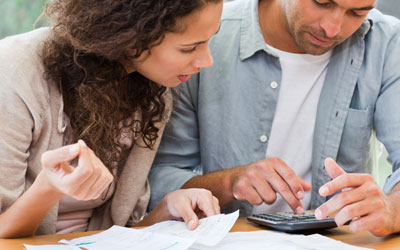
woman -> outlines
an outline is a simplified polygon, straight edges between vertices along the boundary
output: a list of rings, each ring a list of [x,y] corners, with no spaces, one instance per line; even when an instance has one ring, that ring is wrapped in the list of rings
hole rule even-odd
[[[182,218],[192,230],[199,223],[196,214],[213,215],[219,213],[218,201],[209,191],[198,189],[179,190],[168,194],[152,212],[144,217],[149,197],[147,176],[165,124],[170,114],[171,102],[169,88],[189,79],[191,75],[199,72],[200,68],[211,66],[212,61],[207,42],[218,29],[223,0],[56,0],[46,7],[46,12],[55,24],[53,28],[44,28],[0,41],[0,102],[2,127],[0,137],[0,238],[29,236],[35,234],[63,233],[90,230],[106,229],[112,225],[148,225],[162,220]]]

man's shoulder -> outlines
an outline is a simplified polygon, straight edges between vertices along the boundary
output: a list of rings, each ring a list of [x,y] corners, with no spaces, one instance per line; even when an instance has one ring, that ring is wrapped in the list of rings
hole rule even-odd
[[[383,14],[378,10],[375,9],[371,10],[367,18],[371,23],[372,24],[370,32],[373,36],[378,36],[382,38],[390,38],[394,36],[400,36],[400,20],[392,16]]]
[[[228,2],[224,4],[223,11],[221,19],[221,21],[230,20],[239,20],[241,19],[243,14],[242,13],[244,8],[248,1],[249,0],[237,0],[229,2]]]
[[[229,38],[235,37],[239,34],[242,29],[247,29],[251,25],[254,9],[254,5],[256,0],[233,0],[235,1],[228,2],[224,4],[223,13],[222,13],[220,30],[214,38],[214,40],[221,39],[225,40],[228,36]]]
[[[221,19],[221,25],[220,29],[216,35],[212,37],[211,47],[215,46],[215,43],[219,43],[216,41],[219,41],[223,43],[224,48],[227,42],[235,42],[233,38],[238,36],[240,32],[241,28],[243,15],[243,11],[246,5],[248,0],[236,0],[234,1],[228,2],[224,4],[223,11]],[[217,49],[221,51],[221,48]]]

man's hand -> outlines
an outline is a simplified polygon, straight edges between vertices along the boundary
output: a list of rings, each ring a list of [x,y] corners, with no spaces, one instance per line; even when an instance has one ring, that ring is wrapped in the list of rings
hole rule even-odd
[[[303,213],[304,211],[303,205],[301,204],[300,200],[304,198],[304,191],[311,191],[311,185],[307,183],[296,175],[294,171],[281,160],[278,158],[269,158],[229,170],[230,175],[229,176],[230,187],[233,197],[238,200],[246,200],[255,205],[259,205],[264,202],[268,204],[274,203],[277,197],[275,193],[279,193],[292,209],[295,213]]]
[[[343,191],[334,196],[322,205],[314,212],[317,219],[322,219],[333,213],[337,212],[335,216],[335,221],[338,226],[341,226],[348,221],[353,220],[350,224],[350,229],[355,232],[367,230],[376,236],[384,236],[399,231],[398,218],[400,202],[398,191],[393,190],[389,195],[384,194],[371,175],[367,174],[348,174],[331,158],[325,159],[325,167],[329,175],[333,180],[322,186],[319,190],[320,195],[325,196],[331,195],[339,191]]]

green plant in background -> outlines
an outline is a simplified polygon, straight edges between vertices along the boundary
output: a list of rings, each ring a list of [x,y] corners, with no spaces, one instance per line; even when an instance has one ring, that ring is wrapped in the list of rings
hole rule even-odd
[[[29,31],[33,29],[35,21],[39,17],[43,10],[46,0],[0,0],[0,39],[1,39],[7,36],[21,33]],[[36,27],[44,26],[46,23],[45,18],[43,18],[37,23]]]

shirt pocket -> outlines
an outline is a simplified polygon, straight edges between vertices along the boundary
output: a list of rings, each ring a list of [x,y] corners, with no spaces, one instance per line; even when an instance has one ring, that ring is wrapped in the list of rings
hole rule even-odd
[[[364,166],[368,160],[368,156],[370,147],[369,142],[371,134],[373,122],[373,107],[368,105],[367,109],[363,110],[354,109],[350,108],[344,125],[342,136],[337,159],[338,163],[348,172],[360,172],[361,168],[360,167]],[[362,172],[366,172],[368,170],[364,168]]]

